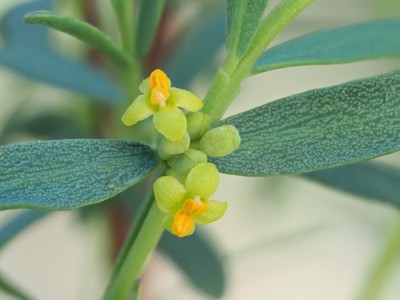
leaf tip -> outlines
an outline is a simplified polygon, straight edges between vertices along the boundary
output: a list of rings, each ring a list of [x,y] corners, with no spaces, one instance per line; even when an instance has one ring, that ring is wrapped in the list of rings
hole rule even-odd
[[[43,10],[38,10],[40,11],[36,11],[30,12],[28,13],[23,16],[23,22],[27,24],[33,24],[35,23],[35,19],[38,17],[49,15],[53,14],[49,11]]]

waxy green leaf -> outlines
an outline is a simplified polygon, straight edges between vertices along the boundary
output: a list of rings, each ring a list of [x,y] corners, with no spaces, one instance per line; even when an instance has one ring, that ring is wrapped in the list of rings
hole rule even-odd
[[[47,37],[48,29],[36,26],[28,26],[21,22],[23,15],[30,11],[40,9],[50,9],[50,3],[53,1],[45,0],[39,1],[32,1],[16,6],[4,15],[1,26],[4,33],[4,42],[0,51],[0,64],[31,79],[38,80],[57,87],[66,89],[86,95],[92,99],[109,103],[114,103],[121,99],[121,94],[117,87],[107,78],[102,74],[85,63],[75,61],[55,51],[51,46]]]
[[[192,284],[212,297],[218,298],[222,296],[225,289],[225,282],[226,278],[221,259],[218,256],[217,252],[207,240],[196,230],[193,235],[183,238],[178,238],[170,234],[165,233],[159,243],[159,249],[177,265],[181,271],[185,274]]]
[[[310,34],[287,42],[272,48],[263,53],[254,65],[252,70],[254,74],[276,69],[295,66],[335,64],[388,57],[400,57],[400,19],[392,19],[390,20],[383,20],[347,26],[331,30]]]
[[[400,169],[392,168],[376,163],[363,163],[333,168],[304,174],[305,177],[331,187],[337,189],[362,197],[390,204],[400,208]]]
[[[85,22],[69,17],[57,16],[47,11],[38,11],[29,13],[24,16],[24,22],[28,24],[33,24],[45,26],[68,34],[92,46],[102,53],[112,61],[121,66],[125,66],[130,63],[130,59],[122,50],[115,46],[108,36],[95,27]]]
[[[264,12],[268,3],[268,0],[227,0],[227,45],[228,53],[233,52],[239,57],[244,55],[252,40],[257,30]]]
[[[209,159],[216,164],[221,172],[246,176],[263,176],[287,174],[297,174],[366,160],[400,150],[400,70],[392,73],[355,81],[332,87],[314,90],[275,101],[229,118],[221,122],[217,126],[227,124],[235,126],[238,130],[242,140],[239,149],[226,157]]]
[[[33,208],[55,210],[72,209],[96,203],[108,199],[130,187],[136,183],[157,166],[157,161],[150,147],[136,142],[111,140],[81,140],[63,140],[10,145],[0,147],[0,209],[21,208]]]

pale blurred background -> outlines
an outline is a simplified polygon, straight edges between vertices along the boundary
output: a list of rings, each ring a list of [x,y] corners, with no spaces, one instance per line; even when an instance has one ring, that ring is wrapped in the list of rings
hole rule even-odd
[[[224,261],[227,275],[226,292],[222,299],[231,300],[253,299],[258,300],[356,300],[374,264],[379,257],[398,211],[390,206],[379,204],[336,191],[300,177],[248,178],[222,175],[220,187],[214,198],[229,201],[228,213],[220,221],[201,228],[217,246]],[[103,238],[95,229],[103,224],[97,220],[93,220],[93,226],[88,228],[79,225],[76,214],[69,212],[58,212],[42,220],[21,234],[0,252],[0,271],[37,299],[50,300],[99,299],[107,281],[106,269],[102,260],[107,249]],[[305,67],[274,71],[251,78],[244,83],[239,97],[226,114],[231,115],[279,98],[311,89],[328,86],[400,68],[400,61],[383,60],[338,66]],[[400,13],[398,0],[360,0],[344,1],[317,0],[287,29],[275,43],[310,32],[379,18]],[[73,97],[69,93],[24,79],[11,71],[0,67],[0,131],[3,121],[17,104],[28,99],[33,110],[38,105],[64,105],[64,100]],[[143,280],[143,299],[161,300],[209,299],[206,295],[197,292],[184,278],[175,266],[159,253],[152,260]],[[380,300],[400,300],[400,261],[397,262]],[[0,13],[22,1],[0,0]],[[204,94],[204,78],[199,78],[192,87],[200,95]],[[387,163],[400,165],[400,154],[395,154],[381,159]],[[5,221],[15,215],[14,210],[0,213],[0,220]],[[389,6],[387,10],[383,9],[384,4]],[[10,299],[1,295],[0,299]],[[271,7],[277,2],[271,1]]]

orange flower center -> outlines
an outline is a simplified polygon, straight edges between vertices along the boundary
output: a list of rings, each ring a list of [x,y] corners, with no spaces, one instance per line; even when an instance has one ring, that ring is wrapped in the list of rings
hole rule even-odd
[[[185,203],[182,209],[181,209],[175,214],[172,227],[173,232],[179,237],[183,237],[189,234],[193,229],[195,222],[195,217],[203,213],[207,209],[208,205],[202,202],[199,198],[195,197],[194,199],[188,199]]]
[[[199,215],[205,211],[207,207],[207,204],[203,203],[200,199],[196,198],[194,199],[189,199],[185,202],[184,207],[184,209],[192,213],[196,216]]]
[[[153,105],[165,106],[166,102],[170,95],[170,81],[168,77],[162,70],[158,69],[155,69],[150,75],[150,80],[151,96],[150,100]]]

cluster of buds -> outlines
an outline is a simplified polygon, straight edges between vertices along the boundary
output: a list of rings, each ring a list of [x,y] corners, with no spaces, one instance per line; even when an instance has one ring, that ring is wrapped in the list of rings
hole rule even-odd
[[[199,111],[202,107],[203,103],[197,96],[186,90],[171,87],[171,83],[167,75],[161,69],[156,69],[141,84],[139,89],[142,94],[138,96],[128,108],[122,117],[122,122],[129,127],[146,118],[152,116],[155,129],[160,134],[157,142],[158,156],[167,163],[166,176],[159,177],[153,186],[155,196],[158,206],[166,215],[163,222],[166,229],[177,236],[182,237],[192,234],[195,228],[195,224],[206,224],[217,220],[222,217],[227,208],[227,203],[209,199],[217,189],[219,182],[219,174],[215,165],[207,161],[209,156],[218,157],[227,155],[237,149],[240,143],[240,137],[238,131],[232,126],[223,126],[212,128],[212,122],[209,116]]]

